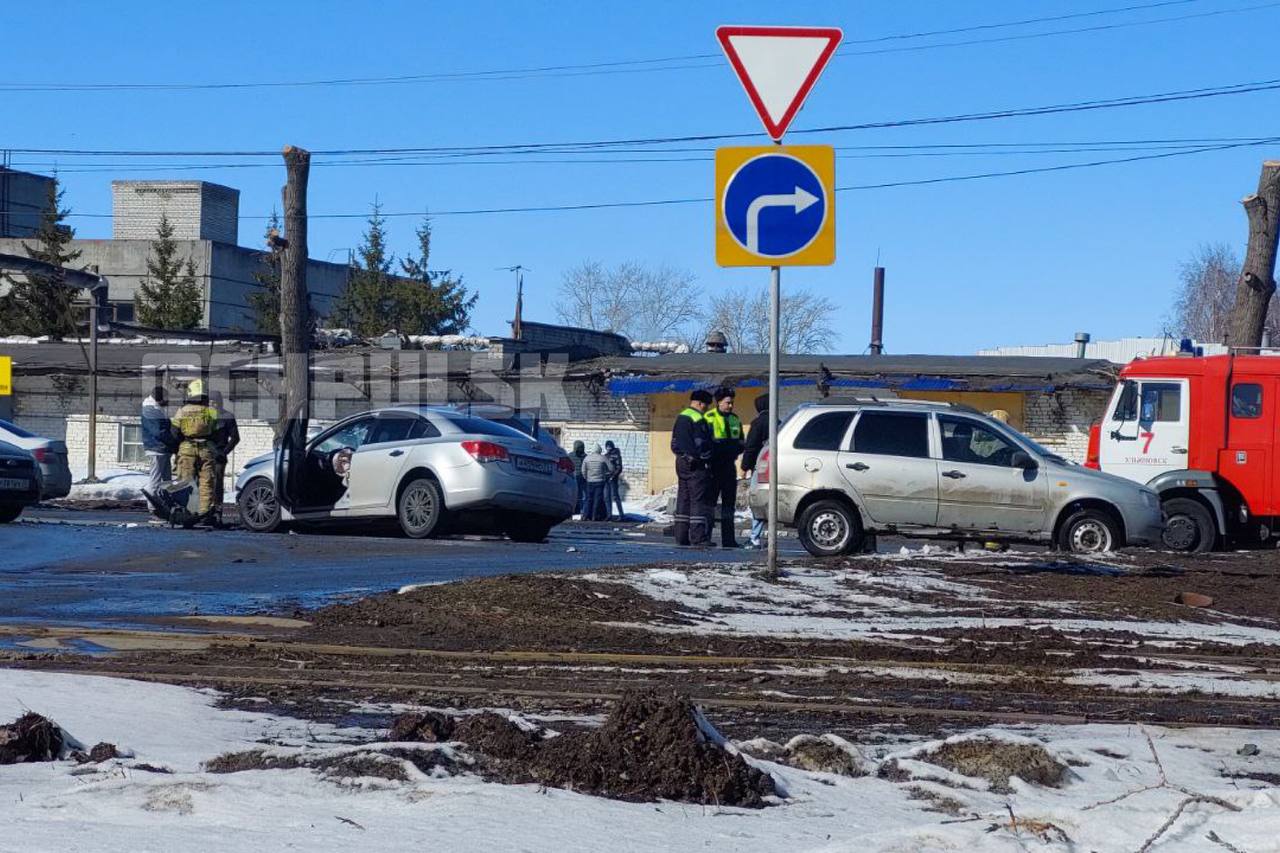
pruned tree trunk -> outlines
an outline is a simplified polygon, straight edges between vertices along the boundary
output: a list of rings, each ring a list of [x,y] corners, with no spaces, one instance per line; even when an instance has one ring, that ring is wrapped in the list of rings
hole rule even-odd
[[[309,417],[309,362],[310,336],[306,273],[308,254],[307,231],[307,185],[309,173],[310,152],[290,145],[282,149],[288,177],[283,192],[285,238],[282,242],[280,309],[281,353],[284,389],[284,407],[276,427],[277,437],[283,436],[289,420]]]
[[[1249,234],[1245,259],[1236,289],[1236,296],[1229,324],[1227,342],[1232,347],[1256,348],[1261,346],[1269,304],[1276,287],[1274,276],[1277,252],[1277,240],[1280,235],[1280,161],[1268,161],[1263,164],[1257,192],[1242,199],[1248,220]]]

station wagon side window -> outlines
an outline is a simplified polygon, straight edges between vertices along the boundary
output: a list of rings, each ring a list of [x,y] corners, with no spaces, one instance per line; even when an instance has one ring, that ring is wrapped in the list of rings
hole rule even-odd
[[[1011,467],[1013,453],[1020,449],[1004,437],[973,420],[946,415],[938,415],[943,459],[947,461]]]
[[[864,410],[859,417],[854,430],[852,452],[860,453],[920,458],[929,458],[929,442],[928,437],[929,417],[926,413],[903,412],[883,412]]]
[[[839,450],[854,414],[850,411],[838,412],[823,412],[809,420],[801,429],[794,442],[794,448],[798,450],[818,450],[835,451]]]
[[[1233,386],[1231,400],[1231,413],[1233,417],[1243,419],[1255,419],[1261,417],[1263,401],[1263,390],[1261,385],[1256,383],[1238,383]]]

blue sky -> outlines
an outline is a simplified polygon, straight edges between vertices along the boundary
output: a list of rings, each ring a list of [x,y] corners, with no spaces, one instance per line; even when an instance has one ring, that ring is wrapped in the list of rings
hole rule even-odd
[[[713,31],[721,23],[836,25],[845,30],[846,51],[834,59],[792,129],[958,114],[1217,86],[1280,77],[1263,46],[1280,23],[1280,5],[1262,0],[1188,0],[1155,8],[951,35],[851,44],[857,40],[1139,5],[1153,0],[1031,2],[419,3],[310,2],[289,45],[279,41],[284,12],[261,4],[60,3],[53,30],[48,10],[8,10],[6,49],[4,83],[265,82],[454,73],[719,54]],[[861,352],[867,345],[871,274],[878,255],[889,272],[885,344],[888,352],[966,353],[988,345],[1068,341],[1077,329],[1100,338],[1161,332],[1181,260],[1203,242],[1225,240],[1242,251],[1246,227],[1238,200],[1256,185],[1260,162],[1280,151],[1278,144],[1055,173],[845,192],[837,198],[837,262],[833,267],[787,269],[782,285],[815,289],[838,304],[839,352]],[[489,145],[761,132],[747,143],[768,141],[726,62],[716,58],[568,75],[532,75],[381,85],[158,91],[3,91],[0,85],[0,147],[187,151],[277,150],[287,142],[316,150]],[[433,266],[458,271],[481,297],[474,324],[483,333],[505,333],[514,298],[511,275],[496,268],[526,265],[526,317],[548,320],[563,271],[584,260],[650,262],[689,269],[706,291],[765,285],[768,271],[717,268],[709,203],[607,210],[435,217]],[[712,192],[711,141],[666,154],[533,156],[516,155],[421,165],[316,165],[309,194],[313,213],[365,213],[376,196],[388,214],[697,197]],[[1276,91],[1061,115],[788,137],[789,141],[841,146],[836,184],[848,187],[1151,154],[1151,150],[920,156],[920,149],[870,152],[853,146],[1059,143],[1280,136]],[[14,153],[15,167],[46,172],[57,166],[76,213],[109,214],[112,178],[203,178],[241,189],[241,244],[255,245],[284,177],[279,161],[175,156],[148,160]],[[360,240],[361,219],[315,219],[310,233],[312,256],[340,258]],[[1201,17],[1096,31],[920,50],[876,51],[1189,16]],[[392,246],[411,250],[415,217],[391,219]],[[81,237],[109,237],[110,218],[82,217],[74,221]],[[237,168],[178,169],[241,162],[270,164]],[[663,163],[585,162],[648,157]]]

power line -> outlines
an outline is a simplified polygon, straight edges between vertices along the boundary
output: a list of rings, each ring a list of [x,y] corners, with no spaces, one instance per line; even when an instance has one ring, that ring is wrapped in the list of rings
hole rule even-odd
[[[1125,157],[1009,170],[837,187],[835,192],[845,192],[968,181],[990,178],[1046,173],[1156,160],[1280,143],[1280,135],[1261,139]],[[594,202],[557,205],[492,207],[486,208],[379,213],[383,218],[459,216],[524,213],[542,213],[687,205],[713,202],[710,196],[693,197],[631,201]],[[310,214],[309,219],[365,219],[370,215],[368,211],[356,213],[330,213]],[[112,218],[113,214],[72,212],[68,216],[80,218]],[[268,220],[270,216],[242,215],[241,220]],[[1,210],[0,215],[14,215]]]
[[[19,92],[199,91],[418,84],[477,81],[499,81],[699,69],[719,66],[722,60],[718,53],[698,53],[656,58],[406,75],[334,78],[311,80],[278,81],[123,83],[83,83],[21,82],[0,84],[0,91]],[[1272,8],[1280,3],[1267,3],[1150,19],[929,45],[912,45],[860,51],[848,50],[848,46],[910,40],[1051,23],[1191,4],[1201,0],[1162,0],[1157,2],[929,31],[893,34],[847,41],[836,55],[851,56],[936,49],[1146,26]]]
[[[806,135],[982,121],[1100,110],[1196,100],[1280,90],[1280,78],[1156,93],[951,115],[825,126],[791,131],[792,135]],[[571,142],[429,147],[323,149],[311,151],[313,157],[385,155],[455,155],[476,156],[482,153],[533,153],[541,151],[570,149],[586,152],[625,146],[649,146],[742,139],[758,139],[759,132],[709,134]],[[8,151],[15,154],[67,157],[279,157],[279,151],[255,150],[170,150],[37,148],[7,147]]]

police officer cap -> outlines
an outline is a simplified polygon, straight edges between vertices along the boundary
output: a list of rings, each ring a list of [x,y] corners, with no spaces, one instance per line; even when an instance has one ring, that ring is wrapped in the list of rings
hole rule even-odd
[[[704,389],[699,389],[692,392],[690,396],[690,400],[704,403],[705,404],[711,404],[713,400],[712,394]]]
[[[732,388],[722,387],[717,389],[714,395],[714,401],[717,403],[724,399],[733,399],[735,396],[735,392]]]

